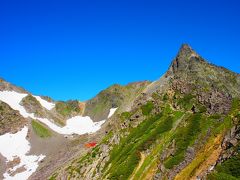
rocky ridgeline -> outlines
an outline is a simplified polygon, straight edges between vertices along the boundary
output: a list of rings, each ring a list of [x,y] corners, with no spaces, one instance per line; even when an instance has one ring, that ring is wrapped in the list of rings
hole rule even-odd
[[[183,45],[178,54],[171,64],[168,71],[157,81],[147,84],[139,84],[142,91],[139,91],[138,95],[130,98],[132,103],[129,103],[127,110],[120,111],[104,125],[105,134],[100,144],[84,155],[74,159],[68,165],[58,169],[51,177],[51,179],[60,179],[64,178],[77,179],[183,179],[197,178],[204,179],[211,176],[217,176],[218,171],[214,169],[238,154],[239,140],[239,126],[240,118],[239,114],[240,106],[240,82],[239,75],[224,68],[213,65],[207,62],[187,45]],[[121,99],[125,99],[124,89],[116,85],[100,93],[99,96],[88,102],[91,110],[86,112],[96,109],[100,98],[103,103],[105,98],[109,97],[107,106],[119,106]],[[116,102],[115,98],[116,96],[121,97]],[[97,117],[97,113],[92,115]]]
[[[26,90],[20,87],[18,87],[8,82],[7,82],[4,80],[0,78],[0,91],[13,91],[21,93],[28,93]]]
[[[107,116],[109,113],[109,109],[114,108],[118,108],[118,111],[125,111],[129,110],[132,105],[133,101],[143,90],[146,86],[150,84],[150,82],[148,81],[145,81],[141,82],[131,83],[125,86],[120,85],[116,84],[100,92],[97,96],[90,100],[86,102],[85,111],[84,110],[84,115],[90,116],[94,121],[99,121],[107,118]]]
[[[240,75],[223,68],[211,64],[205,60],[187,45],[183,45],[167,71],[159,80],[152,82],[146,81],[131,83],[125,86],[116,84],[102,91],[94,98],[85,102],[80,102],[76,100],[65,101],[55,101],[48,97],[40,97],[48,102],[55,104],[53,108],[44,107],[37,98],[25,90],[0,79],[0,91],[14,91],[23,94],[27,94],[20,103],[28,113],[33,114],[37,118],[45,118],[50,119],[60,126],[65,126],[67,119],[76,116],[89,116],[96,122],[107,118],[111,108],[117,108],[116,113],[102,125],[101,129],[95,133],[69,139],[58,137],[68,145],[59,146],[61,150],[45,161],[34,175],[29,179],[45,179],[52,174],[51,179],[162,179],[207,179],[216,179],[220,176],[231,178],[240,178],[237,174],[240,164],[239,147],[240,131],[239,127],[240,117]],[[25,119],[20,114],[5,103],[0,101],[0,135],[8,132],[15,133],[30,122],[30,118]],[[84,143],[97,142],[96,147],[86,149]],[[39,140],[45,143],[47,140]]]

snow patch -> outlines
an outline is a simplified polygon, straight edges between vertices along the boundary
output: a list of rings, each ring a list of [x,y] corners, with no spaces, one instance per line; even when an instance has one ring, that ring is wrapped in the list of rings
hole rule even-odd
[[[29,114],[30,113],[27,113],[23,106],[20,105],[20,103],[24,97],[25,97],[29,94],[24,94],[18,93],[14,91],[1,91],[0,94],[0,100],[8,104],[12,109],[17,110],[18,110],[21,115],[26,118],[29,117]],[[33,114],[30,115],[31,116],[33,116]]]
[[[12,168],[7,169],[6,173],[3,175],[6,180],[23,180],[27,179],[31,176],[33,172],[35,172],[38,166],[38,162],[42,160],[46,156],[42,155],[37,156],[35,155],[26,155],[30,149],[30,144],[26,139],[28,128],[24,127],[22,130],[14,134],[7,133],[1,136],[0,137],[0,152],[7,160],[7,162],[11,161],[18,157],[20,158],[21,162]],[[91,118],[87,116],[84,117],[80,116],[76,116],[71,118],[66,121],[66,126],[60,127],[55,124],[48,119],[35,117],[33,113],[27,113],[24,107],[20,105],[20,103],[24,97],[25,97],[29,94],[18,93],[14,91],[0,91],[0,100],[8,104],[13,110],[18,110],[21,115],[26,118],[30,117],[39,121],[45,124],[54,131],[60,134],[67,134],[65,135],[74,134],[78,134],[80,135],[88,133],[93,133],[99,130],[101,126],[105,121],[105,120],[98,122],[93,122]],[[49,110],[53,108],[55,105],[44,100],[38,96],[34,96],[40,103],[44,107]],[[13,176],[9,175],[21,167],[27,169],[22,172],[17,173]],[[109,113],[108,118],[110,118],[115,112],[118,108],[112,108]]]
[[[20,159],[20,163],[16,165],[12,168],[7,169],[7,170],[3,175],[5,180],[25,180],[29,178],[36,170],[38,166],[38,162],[42,160],[45,156],[43,155],[35,156],[37,155],[26,155],[30,150],[30,143],[27,141],[26,136],[27,138],[28,129],[29,128],[25,127],[23,129],[18,132],[14,134],[7,133],[1,136],[0,137],[0,152],[7,160],[7,162],[12,161],[16,158],[19,157]],[[18,173],[17,173],[13,176],[9,175],[15,172],[18,168],[22,168],[20,167],[25,167],[25,171]]]
[[[45,118],[34,118],[45,124],[54,131],[60,134],[70,135],[71,134],[76,134],[80,135],[88,133],[93,133],[97,131],[101,128],[101,126],[105,121],[105,120],[98,122],[93,122],[90,117],[86,116],[84,117],[80,116],[76,116],[71,118],[66,121],[66,126],[62,127],[57,126],[57,125]]]
[[[109,113],[108,118],[110,118],[115,112],[118,108],[111,108]]]
[[[66,126],[62,127],[58,126],[51,121],[51,120],[45,118],[41,118],[35,117],[36,116],[32,113],[27,113],[23,106],[20,105],[20,101],[21,102],[23,98],[27,96],[27,94],[23,94],[12,91],[3,91],[1,92],[0,93],[0,100],[1,100],[6,103],[12,108],[19,111],[22,116],[26,118],[30,117],[30,118],[38,120],[43,123],[45,124],[54,131],[60,134],[70,135],[71,134],[76,134],[80,135],[88,133],[93,133],[97,131],[101,128],[101,125],[106,121],[104,120],[103,120],[99,122],[93,122],[93,121],[90,117],[86,116],[84,117],[80,116],[76,116],[71,118],[66,121]],[[53,108],[55,105],[44,100],[40,97],[38,96],[34,96],[41,104],[43,106],[48,109]],[[109,118],[114,114],[117,109],[118,108],[111,108],[108,117]]]
[[[43,107],[49,110],[53,109],[55,106],[55,104],[53,103],[51,103],[43,99],[39,96],[34,96],[39,102]]]

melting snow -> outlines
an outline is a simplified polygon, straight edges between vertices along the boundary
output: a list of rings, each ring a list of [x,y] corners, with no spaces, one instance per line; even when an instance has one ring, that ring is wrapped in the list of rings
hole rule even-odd
[[[56,132],[60,134],[70,135],[71,134],[78,134],[80,135],[88,133],[93,133],[97,131],[101,128],[101,125],[106,121],[104,120],[97,122],[93,122],[91,118],[88,116],[83,117],[81,116],[76,116],[71,118],[66,121],[66,126],[62,127],[60,127],[45,118],[36,118],[40,121],[45,124],[49,127]],[[109,112],[108,118],[109,118],[114,114],[117,109],[118,108],[113,108],[111,109],[110,110],[110,114]]]
[[[20,163],[16,165],[12,168],[7,169],[7,170],[3,175],[5,180],[25,180],[29,178],[33,172],[35,172],[38,166],[38,162],[42,160],[45,156],[43,155],[38,156],[34,155],[25,155],[29,152],[30,148],[30,144],[27,140],[26,137],[28,132],[28,128],[24,127],[22,130],[14,134],[7,133],[1,136],[0,137],[0,152],[7,160],[7,162],[12,161],[16,158],[19,157],[20,159]],[[26,170],[22,172],[18,173],[13,176],[9,175],[12,173],[23,166]]]
[[[58,126],[48,119],[35,117],[33,113],[27,113],[23,106],[19,104],[23,98],[27,96],[27,94],[23,94],[12,91],[4,91],[0,92],[0,100],[1,100],[8,104],[14,109],[19,111],[22,116],[26,118],[29,117],[36,119],[42,122],[48,126],[50,128],[56,132],[60,134],[67,134],[65,135],[73,134],[77,134],[81,135],[87,133],[93,133],[97,131],[101,128],[101,125],[106,121],[104,120],[103,120],[99,122],[93,122],[90,117],[86,116],[84,117],[80,116],[76,116],[71,118],[66,121],[66,126],[62,127]],[[45,108],[52,108],[54,104],[48,102],[44,100],[41,97],[37,96],[33,96],[37,98],[42,105],[44,104]],[[117,109],[118,108],[111,108],[108,117],[109,118],[114,114]]]
[[[38,162],[42,160],[46,156],[42,155],[38,156],[34,155],[26,155],[30,149],[30,145],[26,138],[28,130],[26,126],[23,129],[15,134],[6,133],[0,137],[0,152],[5,158],[6,156],[7,161],[11,161],[18,156],[22,162],[11,169],[8,169],[6,173],[4,173],[4,178],[8,180],[24,180],[28,178],[33,172],[35,172],[38,166]],[[18,110],[21,115],[26,118],[29,117],[36,119],[42,122],[48,126],[53,130],[61,134],[73,134],[73,133],[81,135],[87,133],[93,133],[99,130],[101,126],[105,121],[105,120],[98,122],[93,122],[90,117],[86,116],[87,117],[77,116],[73,117],[67,120],[66,126],[60,127],[55,124],[49,120],[45,118],[38,118],[34,116],[34,114],[27,113],[23,106],[19,105],[23,98],[27,96],[27,94],[18,93],[13,91],[0,91],[0,100],[6,103],[15,110]],[[40,96],[35,96],[42,106],[48,109],[52,109],[55,105],[44,100]],[[27,170],[18,173],[13,176],[9,175],[16,170],[23,167]],[[108,118],[110,118],[115,112],[118,108],[112,108],[109,113]]]
[[[39,96],[34,96],[39,102],[43,107],[49,110],[53,109],[55,106],[55,104],[53,103],[51,103],[43,99]]]
[[[22,107],[19,103],[23,100],[22,99],[27,96],[27,94],[23,94],[12,91],[1,91],[0,94],[0,100],[8,104],[12,109],[17,110],[19,111],[22,116],[26,118],[30,116],[29,115],[29,113],[27,113],[23,106]],[[30,115],[31,117],[33,114]]]
[[[110,112],[108,116],[109,119],[113,114],[114,114],[117,109],[118,108],[112,108],[111,107]]]
[[[61,127],[60,127],[45,118],[36,118],[40,121],[45,124],[54,131],[60,134],[70,135],[71,134],[76,134],[80,135],[88,133],[92,133],[98,131],[101,127],[101,126],[105,121],[105,120],[98,122],[93,122],[90,117],[86,116],[86,117],[79,116],[75,116],[67,120],[66,125],[67,126]]]

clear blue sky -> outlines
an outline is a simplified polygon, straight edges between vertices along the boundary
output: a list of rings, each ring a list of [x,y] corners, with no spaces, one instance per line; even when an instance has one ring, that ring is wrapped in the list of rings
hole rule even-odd
[[[199,1],[187,0],[144,0],[84,0],[64,0],[21,0],[0,0],[0,76],[10,82],[23,87],[34,94],[47,95],[59,100],[76,99],[85,100],[94,96],[101,90],[115,83],[126,84],[134,81],[158,79],[167,69],[182,43],[188,43],[200,54],[211,62],[230,69],[236,72],[240,73],[240,5],[239,0],[203,0]]]

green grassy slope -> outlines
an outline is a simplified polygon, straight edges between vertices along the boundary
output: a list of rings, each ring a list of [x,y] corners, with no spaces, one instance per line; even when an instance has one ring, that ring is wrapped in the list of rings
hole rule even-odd
[[[45,138],[53,136],[52,135],[52,133],[46,126],[39,122],[35,120],[32,120],[31,123],[33,129],[37,136],[42,137],[40,138]]]

